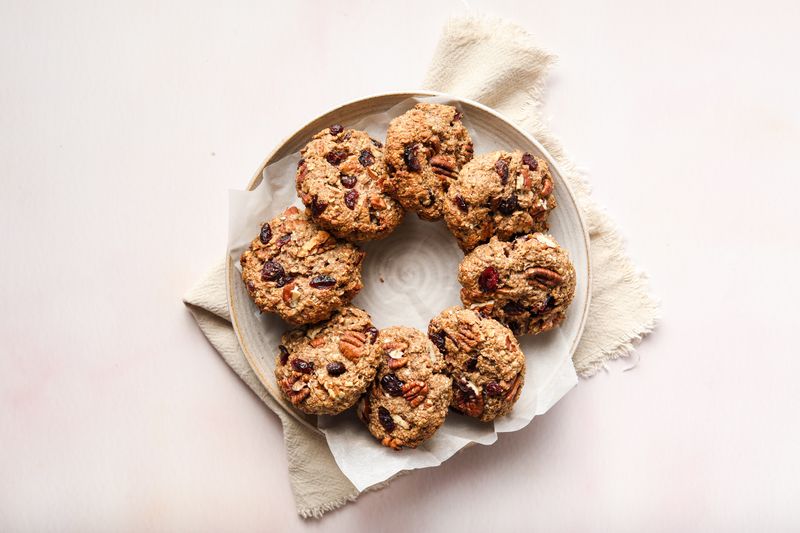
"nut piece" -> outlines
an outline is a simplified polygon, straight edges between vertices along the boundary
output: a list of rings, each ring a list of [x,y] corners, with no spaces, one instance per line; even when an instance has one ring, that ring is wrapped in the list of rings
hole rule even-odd
[[[398,439],[393,437],[387,436],[382,439],[381,444],[384,446],[389,447],[393,449],[398,450],[402,447],[402,442]]]
[[[537,284],[548,288],[552,288],[560,285],[563,281],[563,277],[555,271],[541,267],[534,267],[526,270],[526,277],[531,285]]]
[[[429,389],[426,383],[419,381],[405,383],[402,389],[404,398],[410,403],[412,407],[415,407],[424,401]]]
[[[403,357],[397,358],[392,358],[390,357],[388,361],[387,365],[390,369],[395,370],[406,366],[407,362],[407,358]]]
[[[455,179],[457,177],[456,162],[453,157],[442,155],[436,155],[431,158],[430,161],[431,166],[434,173],[441,178]]]
[[[366,342],[367,338],[365,334],[357,331],[349,331],[340,336],[339,348],[340,352],[351,361],[357,361],[362,355],[364,346]]]

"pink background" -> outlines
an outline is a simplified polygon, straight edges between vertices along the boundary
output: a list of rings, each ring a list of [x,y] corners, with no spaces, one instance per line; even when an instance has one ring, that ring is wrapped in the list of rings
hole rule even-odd
[[[800,525],[800,466],[796,376],[800,370],[795,335],[799,328],[800,226],[797,221],[800,69],[796,69],[798,10],[796,2],[622,2],[602,6],[580,2],[453,1],[240,3],[235,8],[214,2],[134,3],[4,2],[0,7],[0,181],[0,243],[4,252],[0,271],[0,530],[284,530],[295,527],[336,531],[519,530],[575,531],[776,530]],[[624,361],[574,390],[546,415],[489,448],[472,448],[437,469],[413,473],[318,522],[303,523],[294,513],[279,422],[215,355],[179,299],[225,251],[228,188],[241,188],[271,148],[305,121],[344,101],[374,93],[418,87],[444,21],[467,7],[509,17],[526,27],[561,58],[551,77],[545,111],[576,161],[590,172],[596,200],[607,206],[628,240],[630,253],[650,275],[665,315],[657,331],[637,351],[638,367]]]

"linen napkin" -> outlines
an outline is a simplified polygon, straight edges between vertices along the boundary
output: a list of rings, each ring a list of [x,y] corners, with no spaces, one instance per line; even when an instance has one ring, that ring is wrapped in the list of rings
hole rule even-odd
[[[556,57],[537,47],[525,30],[509,22],[490,18],[467,17],[454,19],[447,24],[436,50],[423,87],[479,101],[510,118],[544,145],[557,162],[561,174],[571,187],[588,226],[593,280],[590,309],[584,332],[572,360],[580,377],[589,377],[603,367],[607,361],[629,355],[637,341],[653,329],[659,308],[649,293],[646,279],[634,266],[625,252],[622,240],[608,216],[593,202],[583,175],[567,157],[560,144],[548,131],[538,112],[546,74]],[[323,436],[305,427],[281,408],[260,383],[246,361],[231,325],[227,303],[225,263],[223,258],[183,299],[203,332],[225,361],[282,421],[291,483],[298,513],[303,517],[318,517],[357,498],[360,493],[338,468]]]

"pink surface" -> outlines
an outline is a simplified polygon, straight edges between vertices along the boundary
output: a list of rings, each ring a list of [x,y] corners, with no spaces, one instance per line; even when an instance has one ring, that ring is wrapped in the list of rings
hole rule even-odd
[[[575,159],[590,171],[596,199],[608,206],[663,301],[664,320],[637,352],[642,360],[634,371],[622,373],[630,361],[580,385],[548,414],[489,448],[474,447],[437,469],[409,475],[318,522],[304,523],[294,514],[279,424],[213,352],[179,301],[181,296],[225,250],[228,188],[241,188],[273,145],[317,113],[362,95],[411,88],[421,80],[444,19],[465,10],[461,2],[361,3],[344,5],[302,3],[256,4],[227,9],[211,2],[117,7],[104,4],[21,3],[0,5],[0,160],[2,164],[0,296],[0,530],[285,530],[294,526],[345,532],[384,526],[387,531],[440,530],[595,530],[640,531],[780,529],[799,525],[800,432],[797,427],[797,347],[800,252],[797,217],[800,72],[792,66],[799,9],[791,2],[727,3],[674,2],[657,7],[628,2],[594,7],[576,2],[470,2],[471,6],[510,16],[561,57],[551,81],[545,111]]]

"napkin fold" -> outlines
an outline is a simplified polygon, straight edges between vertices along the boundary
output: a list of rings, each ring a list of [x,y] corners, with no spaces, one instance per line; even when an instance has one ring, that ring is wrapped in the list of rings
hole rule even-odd
[[[646,279],[625,254],[623,242],[610,218],[593,202],[584,176],[567,157],[559,142],[549,133],[539,113],[545,77],[556,57],[536,46],[529,34],[518,26],[502,20],[480,17],[459,17],[446,24],[422,87],[478,101],[505,115],[539,141],[555,159],[561,174],[573,190],[589,231],[592,278],[591,304],[585,330],[573,358],[576,371],[582,377],[590,377],[610,360],[629,355],[635,344],[654,328],[658,312],[657,304],[649,292]],[[227,301],[225,259],[221,261],[184,297],[184,301],[204,334],[226,362],[282,422],[291,483],[298,513],[303,517],[318,517],[357,498],[360,493],[338,468],[323,436],[301,424],[278,404],[260,383],[247,362],[231,325]]]

